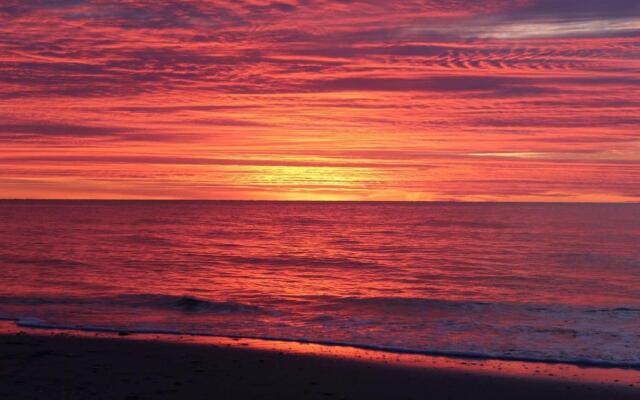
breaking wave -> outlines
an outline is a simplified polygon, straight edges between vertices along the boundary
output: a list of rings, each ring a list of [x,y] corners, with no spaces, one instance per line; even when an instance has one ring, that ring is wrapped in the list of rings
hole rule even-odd
[[[216,301],[198,298],[193,296],[180,296],[153,294],[127,294],[110,297],[95,297],[91,298],[73,297],[0,297],[0,304],[21,305],[35,306],[40,305],[64,305],[87,306],[109,306],[174,310],[184,312],[236,313],[254,313],[262,311],[261,307],[229,301]]]
[[[472,351],[439,350],[435,349],[419,349],[381,345],[357,342],[328,340],[299,337],[294,338],[288,337],[257,335],[244,335],[222,334],[209,332],[171,329],[158,327],[136,328],[127,328],[106,326],[51,324],[35,318],[23,318],[19,319],[5,318],[0,319],[14,321],[17,326],[21,327],[39,329],[52,329],[85,332],[94,332],[117,333],[122,335],[137,334],[156,334],[229,338],[236,339],[253,339],[271,341],[290,342],[331,346],[348,347],[402,354],[416,354],[457,358],[549,363],[554,364],[569,364],[587,367],[619,368],[628,369],[640,369],[640,362],[622,362],[581,358],[533,357],[515,355],[513,356],[490,352]]]

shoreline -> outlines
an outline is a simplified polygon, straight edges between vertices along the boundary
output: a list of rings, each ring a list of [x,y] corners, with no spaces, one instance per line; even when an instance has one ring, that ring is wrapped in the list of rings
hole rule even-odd
[[[413,354],[404,354],[342,346],[254,339],[165,334],[151,334],[77,331],[22,327],[8,321],[0,322],[0,348],[5,357],[0,367],[0,393],[10,394],[4,398],[39,398],[35,397],[16,397],[8,391],[17,384],[6,383],[11,379],[11,365],[17,359],[21,371],[31,376],[46,377],[55,373],[56,368],[44,361],[52,354],[71,352],[84,361],[70,368],[83,375],[92,363],[122,366],[124,360],[135,360],[137,373],[153,381],[156,369],[164,365],[178,365],[184,361],[181,354],[202,355],[212,360],[208,367],[229,371],[227,390],[233,390],[238,380],[262,381],[260,369],[244,374],[244,369],[252,370],[254,359],[272,358],[278,367],[274,374],[283,373],[282,379],[302,368],[306,371],[309,363],[314,365],[302,381],[290,383],[300,390],[307,388],[306,381],[335,369],[341,371],[339,375],[327,381],[328,393],[349,392],[350,387],[343,387],[340,376],[365,379],[371,370],[377,371],[378,379],[361,388],[364,392],[355,393],[344,398],[368,398],[363,393],[378,385],[378,380],[392,386],[408,377],[443,395],[461,396],[461,391],[475,386],[488,388],[492,393],[491,398],[501,398],[496,391],[504,392],[505,398],[513,398],[531,393],[538,393],[548,398],[566,398],[570,395],[582,398],[638,398],[640,394],[640,371],[615,368],[581,367],[576,365],[471,359]],[[181,366],[178,374],[185,380],[203,368],[189,364]],[[109,348],[106,356],[96,357],[92,350],[78,353],[78,349],[88,346],[96,349]],[[420,393],[417,387],[394,389],[406,394]],[[84,377],[101,387],[106,377]],[[159,364],[148,362],[152,354],[166,360]],[[206,382],[199,382],[194,392],[193,396],[205,389]],[[277,385],[262,392],[281,395]],[[288,398],[305,397],[304,393],[297,391]],[[148,348],[150,353],[143,355],[138,353],[138,348]],[[248,398],[240,388],[236,398]],[[385,396],[373,398],[395,398],[387,391]],[[221,351],[229,360],[221,362]],[[149,387],[157,387],[161,382],[156,382]],[[145,389],[137,386],[133,392]],[[368,395],[375,395],[379,388]],[[44,382],[44,388],[51,384]],[[230,360],[239,360],[230,364]]]
[[[198,333],[148,329],[133,330],[105,327],[98,327],[66,326],[51,324],[29,323],[27,319],[0,318],[0,333],[16,333],[22,329],[45,332],[45,334],[54,332],[61,333],[67,333],[78,336],[91,336],[95,334],[125,336],[135,335],[134,338],[145,340],[175,341],[175,337],[180,341],[189,338],[200,343],[214,343],[221,340],[242,340],[266,344],[293,345],[310,345],[325,348],[344,348],[352,351],[373,352],[393,355],[471,361],[478,363],[489,362],[509,364],[524,364],[540,366],[569,366],[584,369],[596,369],[606,371],[636,371],[640,375],[640,364],[623,364],[592,361],[542,359],[496,356],[470,353],[403,349],[355,343],[309,340],[302,338],[289,338]],[[321,349],[319,353],[331,353]],[[7,323],[14,325],[9,327]]]

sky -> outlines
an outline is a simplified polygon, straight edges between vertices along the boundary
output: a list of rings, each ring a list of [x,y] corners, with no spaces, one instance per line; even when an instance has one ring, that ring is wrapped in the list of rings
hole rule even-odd
[[[317,0],[3,0],[0,4],[0,198],[333,200],[544,201],[640,201],[640,2],[636,0]]]

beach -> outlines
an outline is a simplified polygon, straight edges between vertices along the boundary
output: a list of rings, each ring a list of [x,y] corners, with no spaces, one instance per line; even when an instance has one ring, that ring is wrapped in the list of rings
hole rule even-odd
[[[211,339],[206,343],[185,337],[165,338],[161,336],[93,333],[71,333],[56,331],[18,330],[0,335],[0,398],[5,399],[323,399],[566,399],[637,399],[640,394],[640,386],[614,379],[608,384],[542,372],[534,364],[528,373],[515,374],[481,366],[474,369],[447,367],[429,366],[428,362],[420,364],[402,362],[402,355],[369,357],[353,350],[350,356],[331,354],[329,347],[316,346],[307,352],[295,351],[296,344],[260,348],[249,341],[226,339]],[[546,366],[560,371],[568,371],[561,366]],[[627,376],[640,375],[637,371],[630,371]],[[467,364],[464,360],[456,360],[460,365]]]

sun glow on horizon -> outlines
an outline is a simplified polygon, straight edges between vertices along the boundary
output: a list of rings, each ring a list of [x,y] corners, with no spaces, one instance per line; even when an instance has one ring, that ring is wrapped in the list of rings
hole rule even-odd
[[[449,1],[399,2],[390,8],[386,2],[348,3],[324,0],[317,6],[293,0],[286,6],[256,2],[169,1],[153,4],[132,0],[114,7],[110,2],[86,1],[46,5],[31,1],[1,7],[0,84],[0,198],[101,198],[350,200],[571,201],[639,201],[640,171],[640,105],[639,11],[625,2],[607,6],[571,1],[556,9],[541,1],[469,3]]]

